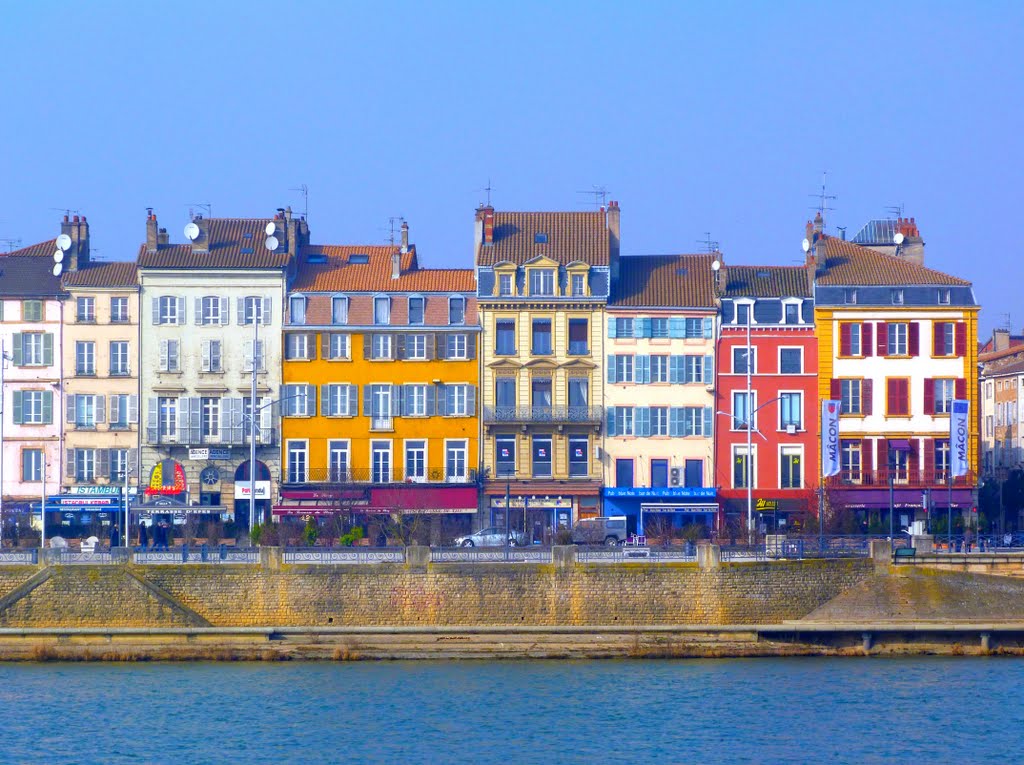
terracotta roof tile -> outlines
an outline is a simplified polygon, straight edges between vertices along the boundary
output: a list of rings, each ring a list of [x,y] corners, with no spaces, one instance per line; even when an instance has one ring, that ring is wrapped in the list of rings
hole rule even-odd
[[[52,256],[57,249],[56,244],[56,239],[51,239],[13,251],[0,253],[0,257],[8,257],[12,256],[27,257]]]
[[[631,256],[619,258],[619,278],[608,307],[652,307],[713,308],[715,304],[714,279],[711,264],[717,256],[713,254],[686,254],[680,255]]]
[[[727,269],[726,297],[812,297],[806,269],[802,266],[730,266]]]
[[[521,265],[543,255],[564,264],[578,261],[597,266],[608,266],[610,254],[610,239],[604,211],[590,212],[494,212],[494,243],[479,246],[478,265],[488,266],[503,262],[512,262]],[[546,242],[536,242],[537,234],[546,235]]]
[[[817,284],[825,286],[939,285],[971,286],[971,282],[848,241],[825,235],[823,239],[826,255],[824,264],[819,262]]]
[[[138,288],[137,267],[134,262],[91,262],[74,272],[64,272],[63,277],[63,285],[67,288],[92,287],[127,287]]]
[[[265,246],[268,236],[264,230],[271,219],[205,218],[208,225],[210,243],[209,251],[193,252],[192,244],[174,244],[162,245],[154,252],[148,251],[145,244],[141,245],[137,261],[139,268],[191,269],[196,268],[248,269],[255,268],[279,269],[288,265],[289,257],[284,240],[276,251],[268,251]]]
[[[51,258],[42,258],[37,255],[24,256],[12,254],[0,257],[0,295],[16,297],[55,297],[63,294],[60,277],[52,275],[54,264]]]
[[[310,245],[302,249],[302,261],[298,267],[296,277],[289,290],[293,292],[475,292],[475,272],[471,269],[424,269],[419,267],[414,246],[402,255],[398,246]],[[401,254],[399,279],[392,279],[392,254]],[[351,255],[367,255],[367,263],[351,263]],[[323,256],[327,260],[323,263],[309,263],[309,257]]]

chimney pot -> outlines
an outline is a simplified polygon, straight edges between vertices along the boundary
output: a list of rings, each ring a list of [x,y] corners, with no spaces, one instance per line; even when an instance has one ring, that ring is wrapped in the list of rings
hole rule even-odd
[[[404,253],[408,252],[409,246],[409,227],[407,222],[403,221],[401,225],[401,252]]]
[[[69,217],[66,213],[63,217],[63,221],[66,223],[69,222]]]
[[[391,279],[396,280],[400,277],[401,271],[400,255],[397,253],[393,253],[392,258],[392,274]]]

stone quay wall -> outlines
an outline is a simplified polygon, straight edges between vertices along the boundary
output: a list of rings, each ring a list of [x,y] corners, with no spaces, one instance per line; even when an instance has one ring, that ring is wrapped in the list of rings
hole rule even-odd
[[[144,627],[149,628],[216,627],[366,627],[533,626],[537,627],[770,624],[804,617],[844,591],[869,579],[876,569],[870,559],[698,564],[661,562],[577,563],[571,552],[549,564],[517,563],[432,563],[412,547],[406,564],[324,565],[283,565],[278,551],[264,549],[261,565],[138,565],[134,564],[13,566],[0,567],[0,628]]]

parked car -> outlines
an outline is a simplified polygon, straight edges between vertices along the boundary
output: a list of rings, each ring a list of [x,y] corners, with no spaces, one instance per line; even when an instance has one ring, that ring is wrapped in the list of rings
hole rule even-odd
[[[453,541],[456,546],[469,547],[479,546],[484,547],[504,547],[508,541],[513,546],[526,544],[525,536],[520,532],[513,530],[506,531],[497,527],[489,527],[475,532],[471,534],[458,537]]]
[[[574,544],[594,544],[621,545],[627,540],[628,536],[625,516],[611,516],[580,519],[572,529],[572,540]]]

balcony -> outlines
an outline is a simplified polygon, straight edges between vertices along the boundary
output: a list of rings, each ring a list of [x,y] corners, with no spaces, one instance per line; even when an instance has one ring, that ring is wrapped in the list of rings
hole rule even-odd
[[[237,428],[223,429],[216,435],[205,435],[192,428],[179,428],[172,434],[160,431],[156,428],[146,427],[146,443],[150,445],[174,445],[191,447],[210,446],[248,446],[250,442],[248,429]],[[274,446],[277,442],[277,430],[273,428],[262,428],[257,431],[257,446]]]
[[[394,421],[392,417],[383,417],[375,416],[370,418],[370,430],[377,432],[392,432],[394,429]]]
[[[890,473],[888,469],[876,470],[842,471],[837,475],[825,478],[826,487],[835,489],[863,487],[868,488],[885,488],[889,487]],[[948,473],[943,471],[897,470],[892,472],[893,486],[903,488],[936,488],[948,486]],[[977,474],[972,471],[966,475],[953,478],[953,486],[957,488],[974,488],[977,484]]]
[[[506,406],[484,407],[484,424],[552,424],[556,425],[575,424],[583,424],[600,425],[603,421],[604,408],[593,406],[528,406],[524,407]]]
[[[284,475],[284,483],[293,487],[310,484],[357,485],[432,484],[477,484],[477,471],[469,468],[461,473],[450,473],[442,469],[432,469],[406,474],[397,469],[393,470],[390,476],[375,475],[371,468],[350,468],[346,469],[328,468],[310,468],[305,471],[305,475]],[[291,480],[297,478],[302,480]]]

